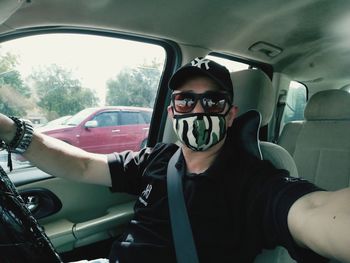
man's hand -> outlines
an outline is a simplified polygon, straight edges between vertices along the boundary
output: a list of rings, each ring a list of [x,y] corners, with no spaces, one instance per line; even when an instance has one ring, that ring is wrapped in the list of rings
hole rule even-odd
[[[0,113],[0,139],[4,141],[6,142],[4,143],[9,143],[13,138],[14,137],[16,132],[16,128],[15,123],[11,119],[4,115]]]

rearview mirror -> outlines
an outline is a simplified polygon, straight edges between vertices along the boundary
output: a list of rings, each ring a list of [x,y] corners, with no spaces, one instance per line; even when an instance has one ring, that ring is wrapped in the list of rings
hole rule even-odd
[[[94,128],[98,127],[98,122],[95,120],[90,120],[92,121],[87,121],[84,126],[86,128]]]

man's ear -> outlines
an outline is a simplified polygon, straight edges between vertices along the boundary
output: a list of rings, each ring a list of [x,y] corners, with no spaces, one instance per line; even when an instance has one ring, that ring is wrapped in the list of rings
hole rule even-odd
[[[227,115],[227,123],[228,127],[231,127],[233,122],[236,117],[238,113],[238,107],[234,105],[233,105],[229,111]]]

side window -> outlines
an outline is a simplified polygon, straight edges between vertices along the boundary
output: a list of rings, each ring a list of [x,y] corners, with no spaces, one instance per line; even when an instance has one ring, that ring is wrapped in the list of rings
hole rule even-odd
[[[98,125],[98,127],[103,127],[116,126],[118,122],[117,115],[118,117],[117,112],[106,112],[99,114],[92,119],[95,120],[96,120]]]
[[[306,105],[307,99],[307,90],[306,86],[301,83],[295,81],[291,81],[287,95],[286,99],[286,103],[284,108],[283,115],[281,121],[281,126],[280,131],[282,130],[284,125],[289,122],[299,120],[303,120],[304,118],[304,110]]]
[[[139,117],[140,117],[138,112],[120,112],[120,116],[119,114],[120,120],[120,125],[130,125],[139,124],[140,122]]]
[[[152,116],[152,112],[150,112],[144,111],[146,112],[141,111],[140,113],[143,119],[143,122],[141,123],[149,124],[151,121]]]
[[[111,147],[107,150],[106,144],[99,146],[102,140],[110,137],[108,133],[105,138],[94,140],[87,138],[79,140],[69,137],[78,135],[83,121],[96,111],[105,108],[115,107],[117,111],[130,109],[134,107],[142,107],[152,112],[161,75],[164,70],[166,59],[166,52],[163,47],[154,43],[146,43],[141,41],[121,39],[110,34],[105,36],[99,32],[95,36],[92,31],[77,33],[76,31],[69,33],[58,32],[42,33],[36,35],[20,37],[6,41],[0,43],[0,112],[8,115],[31,120],[35,127],[41,127],[52,120],[56,120],[54,125],[48,124],[42,132],[52,137],[63,138],[78,147],[88,151],[95,151],[101,153],[117,152],[129,149],[138,150],[143,141],[147,140],[148,132],[134,137],[134,141],[123,142],[121,137],[114,136],[114,140],[120,140],[110,142]],[[125,125],[145,122],[136,112],[130,112],[123,116],[120,121]],[[100,126],[109,126],[118,121],[113,114],[107,113],[97,117]],[[22,157],[18,158],[13,156],[14,166],[28,165]],[[0,164],[6,168],[7,157],[4,152],[0,152]],[[70,117],[67,123],[60,123],[59,118],[64,117]],[[97,144],[91,146],[91,141]],[[146,122],[150,124],[150,117]]]

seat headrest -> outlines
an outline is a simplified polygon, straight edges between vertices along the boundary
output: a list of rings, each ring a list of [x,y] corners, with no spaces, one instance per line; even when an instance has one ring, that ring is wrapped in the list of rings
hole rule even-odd
[[[234,104],[237,105],[239,110],[238,115],[242,114],[252,109],[256,110],[260,113],[262,117],[262,121],[261,125],[263,126],[269,123],[273,114],[274,107],[275,101],[275,93],[270,79],[263,71],[256,69],[246,69],[248,70],[237,71],[231,73],[231,79],[233,84],[234,92]]]
[[[314,94],[309,100],[305,108],[304,113],[304,118],[307,120],[350,120],[350,93],[343,90],[324,90],[326,91],[321,91]]]

